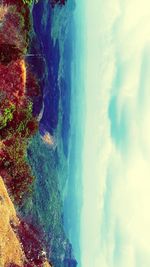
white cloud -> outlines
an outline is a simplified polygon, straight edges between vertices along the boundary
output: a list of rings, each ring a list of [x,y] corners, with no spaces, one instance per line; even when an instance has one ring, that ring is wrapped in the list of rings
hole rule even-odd
[[[87,43],[86,76],[85,86],[86,88],[86,119],[83,158],[84,165],[83,166],[84,200],[82,211],[82,221],[81,228],[82,232],[81,236],[82,256],[82,266],[87,266],[99,267],[97,265],[99,261],[100,235],[101,213],[103,206],[103,196],[105,189],[105,178],[107,174],[107,164],[111,149],[110,126],[107,112],[111,93],[112,84],[115,73],[114,49],[110,35],[110,30],[116,17],[118,16],[118,11],[117,14],[115,5],[113,11],[109,8],[109,12],[111,19],[108,15],[108,22],[104,15],[105,8],[102,10],[98,0],[94,9],[92,4],[89,5],[88,13],[91,20],[87,22],[88,31],[87,36],[88,45]],[[105,19],[105,30],[100,26],[98,30],[96,22],[102,14],[101,22]],[[103,37],[105,31],[105,44],[99,42],[99,39]]]
[[[87,107],[85,133],[83,157],[84,164],[83,169],[84,197],[84,202],[82,210],[81,238],[82,250],[82,267],[147,267],[150,265],[143,265],[150,263],[150,230],[149,232],[150,218],[149,206],[150,200],[150,167],[149,163],[150,155],[150,90],[149,80],[150,74],[150,55],[149,51],[150,37],[150,4],[148,0],[142,0],[122,1],[119,7],[119,1],[100,1],[94,4],[88,1],[87,14],[87,55],[85,84],[86,88],[86,103]],[[116,137],[116,144],[110,134],[110,127],[113,127],[113,119],[110,120],[108,113],[111,97],[115,95],[116,99],[117,121],[126,120],[126,126],[125,133],[127,142],[124,142],[123,136]],[[121,82],[118,88],[113,88],[117,73],[117,66],[121,67]],[[121,147],[117,143],[117,138],[121,139]],[[122,116],[123,112],[126,112],[126,117]]]

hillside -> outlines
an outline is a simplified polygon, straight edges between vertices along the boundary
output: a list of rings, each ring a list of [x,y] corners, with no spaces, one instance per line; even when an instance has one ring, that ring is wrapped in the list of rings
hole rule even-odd
[[[0,265],[1,267],[6,266],[14,266],[23,267],[25,266],[25,262],[27,262],[26,256],[23,249],[23,245],[20,241],[16,231],[15,229],[19,228],[20,224],[20,220],[17,216],[14,206],[10,198],[5,186],[2,178],[0,176],[0,212],[1,216],[0,225]],[[49,267],[51,266],[45,259],[45,261],[42,266],[43,267]]]

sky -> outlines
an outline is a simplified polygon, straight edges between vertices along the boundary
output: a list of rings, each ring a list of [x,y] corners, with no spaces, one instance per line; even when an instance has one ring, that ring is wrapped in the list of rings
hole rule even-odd
[[[150,198],[150,166],[149,162],[150,158],[150,2],[147,0],[118,0],[106,1],[96,0],[95,1],[85,0],[85,15],[86,57],[84,65],[85,102],[86,106],[84,137],[84,143],[82,157],[83,167],[82,171],[83,191],[83,202],[81,220],[81,267],[146,267],[150,266],[150,214],[149,210]]]

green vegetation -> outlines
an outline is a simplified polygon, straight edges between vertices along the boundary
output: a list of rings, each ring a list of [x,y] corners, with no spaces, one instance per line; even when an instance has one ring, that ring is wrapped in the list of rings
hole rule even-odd
[[[0,129],[4,128],[7,124],[7,122],[12,120],[13,118],[13,112],[15,108],[14,105],[12,105],[8,108],[5,108],[3,114],[0,114]]]
[[[3,174],[3,178],[11,194],[11,196],[15,204],[21,203],[26,196],[31,193],[31,188],[34,178],[30,167],[27,162],[26,152],[28,146],[28,142],[31,136],[35,134],[38,126],[38,123],[32,114],[32,101],[26,101],[20,107],[16,107],[12,104],[8,104],[8,100],[3,103],[5,104],[3,110],[1,107],[0,126],[0,137],[3,141],[3,145],[1,153],[0,164],[1,170],[5,170],[5,173]]]
[[[55,6],[55,5],[64,6],[66,2],[66,0],[51,0],[49,1],[53,9]],[[38,3],[40,1],[38,0],[22,0],[24,4],[26,4],[30,6],[35,3]]]
[[[62,158],[59,158],[57,151],[56,151],[43,142],[39,134],[36,134],[33,138],[28,149],[28,160],[34,175],[36,178],[34,184],[34,188],[30,199],[27,200],[23,209],[23,210],[26,215],[31,214],[35,220],[37,225],[42,225],[43,229],[46,234],[46,241],[49,247],[50,258],[52,262],[55,267],[64,267],[63,260],[64,260],[70,245],[69,241],[64,231],[63,218],[63,201],[59,187],[59,175],[58,168]]]
[[[26,4],[30,6],[31,5],[35,3],[38,3],[39,0],[22,0],[24,4]]]

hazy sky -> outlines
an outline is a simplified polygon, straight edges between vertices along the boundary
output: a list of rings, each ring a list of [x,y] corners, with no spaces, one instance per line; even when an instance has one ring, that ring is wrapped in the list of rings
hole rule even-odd
[[[84,78],[85,82],[86,98],[86,120],[83,157],[83,171],[82,175],[84,188],[84,202],[82,210],[81,236],[82,258],[82,267],[150,267],[150,213],[149,209],[150,203],[150,86],[150,1],[146,0],[107,0],[103,1],[99,0],[85,0],[86,16],[86,51],[85,74]]]

